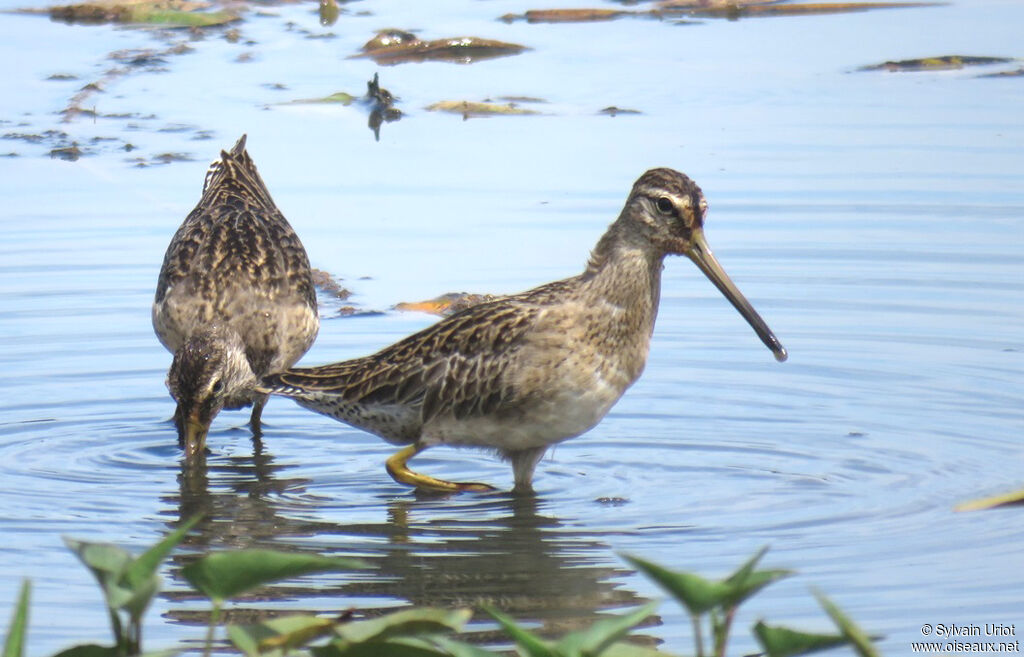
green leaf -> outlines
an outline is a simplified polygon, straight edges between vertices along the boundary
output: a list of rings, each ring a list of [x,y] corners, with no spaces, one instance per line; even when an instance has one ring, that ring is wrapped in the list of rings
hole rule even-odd
[[[700,615],[724,603],[733,591],[729,585],[722,582],[712,581],[691,573],[671,571],[659,565],[624,553],[623,558],[670,593],[694,615]]]
[[[215,601],[219,602],[245,592],[276,581],[311,573],[339,570],[359,569],[368,567],[365,563],[356,559],[284,552],[260,549],[248,549],[236,551],[211,553],[184,567],[181,573],[193,587]]]
[[[336,640],[324,646],[314,646],[310,650],[314,657],[449,657],[449,653],[429,640],[411,637],[404,637],[378,641],[371,641],[363,643],[351,644],[341,640]]]
[[[344,623],[336,626],[333,631],[340,638],[349,643],[354,644],[381,640],[399,636],[412,636],[450,631],[459,632],[472,616],[472,610],[464,609],[451,611],[440,609],[418,608],[394,612],[378,618]]]
[[[580,655],[593,656],[600,655],[611,645],[623,637],[634,627],[652,614],[659,604],[653,602],[625,614],[599,620],[594,623],[587,629],[571,633],[562,638],[555,646],[555,650],[563,655]]]
[[[119,651],[117,647],[113,646],[102,646],[94,644],[82,644],[63,650],[52,657],[118,657]]]
[[[517,625],[513,620],[489,606],[484,606],[485,611],[493,617],[507,634],[522,648],[529,657],[559,657],[558,653],[539,637],[524,628]]]
[[[103,587],[105,592],[111,582],[116,582],[133,561],[131,554],[114,544],[86,542],[64,537],[64,542],[79,558],[94,575]]]
[[[28,580],[24,580],[22,584],[18,598],[9,627],[4,646],[3,657],[21,657],[24,653],[25,638],[27,633],[29,604],[31,585]]]
[[[133,561],[126,574],[127,583],[133,588],[137,588],[141,583],[154,575],[161,564],[173,548],[179,544],[187,532],[195,526],[202,517],[202,514],[197,514],[183,523]]]
[[[669,653],[662,652],[656,649],[625,642],[616,642],[602,652],[600,657],[672,657]]]
[[[445,654],[455,657],[503,657],[503,653],[497,653],[480,647],[475,645],[444,637],[433,637],[429,640],[443,650]]]
[[[759,643],[768,657],[792,657],[798,655],[802,655],[847,644],[848,640],[841,634],[821,634],[802,632],[779,626],[770,626],[760,621],[752,629]]]
[[[842,634],[852,645],[856,653],[861,657],[880,657],[871,640],[860,628],[820,591],[814,590],[814,594],[820,604],[839,628]]]
[[[757,571],[753,569],[768,550],[767,546],[763,547],[742,565],[732,574],[722,582],[732,589],[722,604],[727,607],[737,607],[743,602],[771,583],[793,574],[792,571],[781,569],[763,570]]]
[[[273,652],[284,652],[304,646],[312,641],[329,634],[338,621],[333,619],[307,615],[292,615],[268,620],[256,625],[240,626],[229,626],[228,631],[229,637],[235,645],[247,655],[258,655]]]

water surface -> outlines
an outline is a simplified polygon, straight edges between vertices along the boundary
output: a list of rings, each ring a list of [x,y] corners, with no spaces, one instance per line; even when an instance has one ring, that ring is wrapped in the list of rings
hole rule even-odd
[[[955,515],[956,502],[1021,486],[1024,362],[1024,86],[1020,78],[982,79],[976,70],[908,74],[851,72],[880,61],[950,54],[1018,56],[1024,9],[1015,3],[988,0],[913,10],[682,25],[641,19],[589,25],[504,24],[495,17],[532,8],[517,2],[449,2],[424,7],[379,1],[352,3],[334,26],[322,27],[311,4],[273,6],[246,19],[236,44],[215,31],[189,42],[192,52],[167,58],[164,72],[133,71],[94,97],[97,112],[131,117],[62,120],[57,114],[79,87],[110,69],[110,51],[167,47],[168,37],[111,26],[69,26],[26,15],[0,17],[3,132],[65,131],[79,142],[115,137],[75,163],[46,158],[47,146],[0,140],[4,203],[0,228],[0,618],[24,576],[34,581],[30,655],[45,656],[75,641],[108,640],[99,594],[58,536],[109,541],[137,550],[198,509],[208,514],[191,548],[258,546],[359,555],[379,566],[379,573],[303,579],[238,608],[374,612],[404,605],[495,605],[553,635],[662,594],[618,558],[623,551],[709,575],[723,575],[765,544],[768,566],[796,568],[800,575],[769,588],[740,613],[734,654],[757,650],[745,629],[757,618],[824,631],[829,625],[807,588],[818,586],[894,654],[907,654],[923,623],[1020,623],[1024,534],[1015,509]],[[224,412],[215,422],[205,471],[182,470],[163,381],[170,358],[151,333],[149,307],[166,242],[198,198],[206,165],[243,132],[270,191],[306,244],[313,264],[345,280],[355,306],[381,315],[338,319],[328,303],[318,341],[302,362],[313,365],[368,353],[435,321],[430,316],[389,311],[391,305],[453,291],[506,293],[577,273],[638,175],[654,165],[682,169],[700,183],[711,205],[707,235],[722,263],[786,345],[791,360],[778,365],[735,312],[684,258],[666,261],[661,310],[646,373],[596,429],[553,450],[537,469],[537,499],[522,501],[503,494],[422,500],[389,479],[382,468],[391,446],[278,398],[268,405],[263,443],[254,450],[243,412]],[[527,54],[468,65],[429,63],[384,67],[349,57],[377,28],[418,28],[429,38],[467,34],[523,43]],[[152,648],[199,638],[202,603],[185,594],[173,563],[145,633]],[[361,108],[274,104],[362,88],[376,71],[408,116],[372,136]],[[502,95],[543,97],[545,116],[469,120],[423,111],[430,102]],[[510,468],[486,453],[436,449],[416,460],[423,471],[511,486]],[[642,633],[674,652],[690,651],[689,623],[673,602]],[[161,153],[185,153],[193,161],[137,168]],[[596,113],[610,104],[643,112],[611,118]],[[77,81],[46,80],[53,73],[76,74]]]

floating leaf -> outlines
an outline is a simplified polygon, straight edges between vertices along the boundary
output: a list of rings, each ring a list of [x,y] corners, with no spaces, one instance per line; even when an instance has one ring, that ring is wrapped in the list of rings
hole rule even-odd
[[[3,657],[23,657],[28,623],[28,614],[31,585],[26,579],[22,584],[16,605],[10,623],[4,646]]]
[[[843,636],[838,634],[819,634],[803,632],[777,626],[770,626],[760,621],[753,628],[754,635],[768,657],[792,657],[798,655],[802,655],[846,644],[848,640]]]
[[[857,71],[876,71],[905,72],[958,70],[968,66],[979,66],[1008,63],[1014,61],[1012,58],[951,55],[936,57],[891,61],[887,61],[880,64],[861,67]]]
[[[337,92],[324,97],[317,98],[297,99],[280,104],[339,104],[347,106],[353,103],[358,98],[345,92]]]
[[[260,586],[283,579],[318,572],[367,568],[367,564],[356,559],[284,552],[260,549],[249,549],[236,551],[211,553],[184,567],[182,573],[192,586],[215,601],[219,602]]]

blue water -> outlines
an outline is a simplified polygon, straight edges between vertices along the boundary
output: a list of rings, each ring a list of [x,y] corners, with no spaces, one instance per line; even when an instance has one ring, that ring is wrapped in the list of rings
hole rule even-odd
[[[862,73],[855,68],[888,60],[948,54],[1020,57],[1024,4],[982,0],[921,9],[679,25],[643,19],[583,25],[505,24],[496,17],[533,7],[512,1],[411,3],[353,2],[333,27],[320,27],[314,5],[280,5],[249,13],[234,44],[214,30],[204,38],[108,26],[66,26],[38,16],[0,15],[0,134],[62,130],[81,144],[109,136],[76,163],[47,158],[50,146],[0,139],[0,186],[0,618],[6,618],[22,577],[34,580],[29,655],[43,657],[75,642],[108,640],[99,593],[59,537],[109,541],[140,551],[181,517],[208,513],[190,548],[264,546],[364,556],[381,572],[300,580],[240,607],[335,612],[351,607],[369,613],[406,604],[452,606],[493,604],[553,635],[662,594],[618,557],[624,551],[708,575],[724,575],[764,544],[772,547],[764,563],[800,572],[758,595],[738,616],[732,654],[758,650],[745,628],[759,618],[823,632],[830,624],[807,589],[817,586],[880,641],[884,654],[908,654],[923,624],[1020,623],[1024,533],[1017,509],[954,514],[956,503],[1024,486],[1024,121],[1024,79],[975,76],[1020,65],[930,73]],[[164,248],[199,194],[206,165],[243,132],[270,191],[306,244],[313,264],[343,279],[357,308],[384,314],[338,319],[329,303],[317,343],[302,362],[313,365],[365,354],[433,322],[429,315],[391,311],[391,306],[452,291],[506,293],[577,273],[640,172],[669,165],[697,179],[712,206],[706,233],[721,262],[787,346],[791,360],[779,365],[711,285],[684,258],[667,260],[660,314],[646,373],[596,429],[555,449],[538,467],[536,500],[524,502],[500,495],[422,501],[387,477],[382,464],[393,449],[378,439],[276,399],[268,406],[262,452],[254,454],[244,413],[225,412],[215,422],[206,472],[182,472],[164,380],[170,358],[151,333],[150,304]],[[425,39],[467,34],[527,44],[526,54],[467,65],[428,63],[383,67],[349,56],[383,27],[417,28]],[[78,89],[115,66],[107,53],[126,48],[165,49],[180,41],[193,50],[165,57],[164,72],[137,71],[112,79],[86,103],[100,113],[132,116],[62,121],[59,113]],[[173,564],[165,572],[169,589],[149,614],[145,638],[152,649],[200,638],[203,604],[185,594]],[[277,103],[363,89],[375,72],[407,115],[374,140],[361,108]],[[486,453],[436,449],[416,460],[423,471],[511,486],[510,468]],[[509,96],[543,97],[542,116],[469,119],[424,111],[431,102]],[[691,651],[689,622],[668,600],[644,633],[675,654]],[[161,153],[186,153],[192,161],[137,168]],[[598,116],[609,105],[639,110],[640,115]]]

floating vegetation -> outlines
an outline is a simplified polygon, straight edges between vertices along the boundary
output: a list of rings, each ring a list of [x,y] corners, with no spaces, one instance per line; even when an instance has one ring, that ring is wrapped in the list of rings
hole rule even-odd
[[[739,0],[703,2],[699,0],[668,0],[660,4],[657,11],[664,13],[682,13],[686,15],[698,17],[737,19],[747,17],[810,15],[858,12],[880,9],[888,9],[939,6],[946,3],[938,2],[842,2],[779,4],[770,0]]]
[[[521,45],[474,37],[455,37],[424,41],[409,32],[393,29],[381,31],[363,46],[363,52],[351,57],[367,57],[382,65],[394,65],[411,62],[442,61],[467,64],[476,61],[518,54],[528,49]]]
[[[95,0],[76,4],[54,6],[44,10],[21,10],[21,13],[47,13],[52,20],[80,24],[97,24],[114,23],[158,25],[168,27],[205,27],[225,24],[241,19],[238,14],[228,11],[202,11],[209,7],[209,3],[190,0]]]
[[[529,10],[522,14],[507,14],[499,18],[506,22],[512,22],[520,20],[524,20],[529,23],[564,23],[587,22],[600,22],[612,20],[625,16],[641,13],[623,10],[603,9],[547,9],[545,10]],[[651,12],[641,12],[647,14]]]
[[[462,115],[464,119],[502,115],[537,115],[541,113],[532,109],[522,107],[516,102],[499,103],[483,101],[439,101],[426,107],[425,110],[444,112]]]
[[[598,114],[607,115],[613,117],[620,115],[638,115],[643,113],[639,110],[620,108],[613,106],[609,106],[598,111]]]
[[[1015,61],[1011,58],[997,57],[986,57],[955,55],[893,61],[887,61],[880,64],[865,66],[856,70],[861,71],[880,71],[903,72],[937,71],[958,70],[971,66],[982,66],[1009,63]]]
[[[460,311],[497,298],[497,296],[488,294],[476,294],[462,292],[443,294],[433,299],[417,302],[405,302],[396,304],[394,308],[401,311],[413,311],[424,312],[436,315],[450,315]]]

